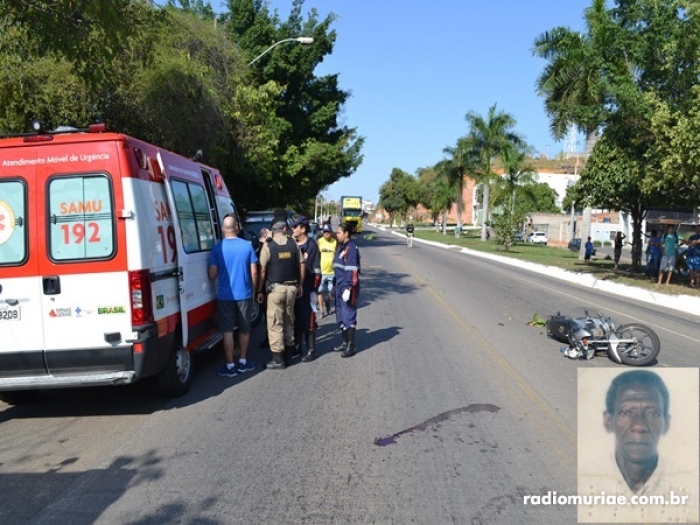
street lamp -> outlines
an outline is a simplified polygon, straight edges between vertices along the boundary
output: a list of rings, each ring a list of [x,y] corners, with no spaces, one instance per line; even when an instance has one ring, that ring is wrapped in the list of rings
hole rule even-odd
[[[268,48],[250,62],[246,67],[249,67],[266,54],[274,48],[279,45],[283,43],[290,42],[295,42],[300,43],[304,45],[311,45],[315,40],[311,37],[296,37],[294,38],[290,38],[284,39],[275,43]]]

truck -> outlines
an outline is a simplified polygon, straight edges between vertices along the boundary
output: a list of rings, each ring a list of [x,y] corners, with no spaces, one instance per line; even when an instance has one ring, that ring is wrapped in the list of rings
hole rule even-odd
[[[362,196],[342,196],[340,199],[340,211],[341,221],[353,225],[355,233],[361,233],[362,231],[363,214],[362,203]]]

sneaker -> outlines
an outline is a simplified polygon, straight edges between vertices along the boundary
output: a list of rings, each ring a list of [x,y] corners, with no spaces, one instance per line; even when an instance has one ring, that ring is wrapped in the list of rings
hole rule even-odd
[[[247,361],[245,365],[239,363],[237,364],[237,368],[238,372],[244,373],[247,372],[252,371],[255,369],[255,365],[252,361],[248,360]]]
[[[217,374],[220,376],[231,377],[235,377],[237,374],[236,368],[229,368],[225,365],[221,365],[217,370]]]

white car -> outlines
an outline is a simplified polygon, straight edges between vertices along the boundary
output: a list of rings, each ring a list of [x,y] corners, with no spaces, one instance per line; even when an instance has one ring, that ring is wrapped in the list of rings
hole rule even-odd
[[[536,244],[540,244],[547,245],[548,240],[547,236],[545,232],[536,231],[531,233],[527,237],[526,242]]]

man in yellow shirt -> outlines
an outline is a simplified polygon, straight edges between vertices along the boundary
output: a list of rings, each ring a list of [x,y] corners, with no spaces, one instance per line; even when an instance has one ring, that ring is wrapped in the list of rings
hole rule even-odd
[[[324,224],[322,230],[322,236],[317,243],[320,252],[321,278],[321,283],[319,287],[317,296],[319,313],[321,317],[325,317],[326,315],[330,315],[330,301],[331,293],[333,289],[334,275],[333,259],[337,248],[337,242],[333,235],[330,224]],[[324,302],[325,304],[325,313],[324,310]]]

